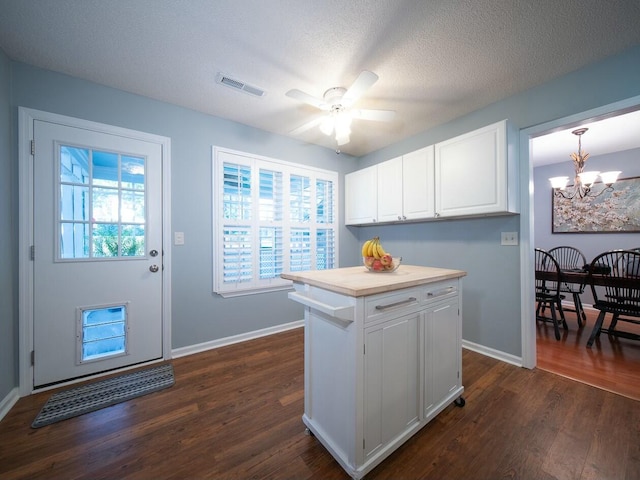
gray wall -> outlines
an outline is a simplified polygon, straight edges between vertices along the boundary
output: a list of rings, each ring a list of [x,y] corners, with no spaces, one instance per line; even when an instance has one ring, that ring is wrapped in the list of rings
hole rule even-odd
[[[17,120],[17,106],[23,106],[172,137],[172,231],[185,231],[185,246],[173,248],[173,324],[172,347],[183,347],[296,320],[302,318],[302,308],[287,300],[285,292],[223,299],[212,294],[211,253],[211,145],[218,145],[334,170],[342,174],[390,158],[508,117],[519,128],[525,128],[608,104],[640,94],[640,46],[632,50],[497,103],[459,119],[437,127],[357,161],[352,158],[207,115],[18,63],[11,63],[10,113],[13,121]],[[388,250],[402,256],[410,263],[460,268],[469,272],[465,280],[463,337],[467,340],[517,356],[521,355],[519,248],[500,246],[500,231],[519,231],[519,216],[510,216],[396,226],[342,228],[340,254],[341,267],[360,263],[359,243],[375,233],[382,237]],[[15,146],[4,170],[15,171],[18,161],[15,144],[17,137],[14,130],[11,137]],[[10,201],[17,202],[17,182],[14,174]],[[521,158],[521,172],[527,172],[529,161]],[[17,223],[15,214],[14,219],[2,220],[1,227]],[[15,262],[10,277],[17,278]],[[14,350],[13,372],[17,363],[17,354]],[[5,127],[0,138],[7,138]]]
[[[185,246],[173,246],[172,279],[172,348],[183,347],[265,328],[302,319],[303,311],[300,305],[288,300],[285,292],[281,292],[224,299],[212,293],[212,273],[211,146],[216,145],[337,171],[342,174],[356,168],[356,160],[343,154],[337,155],[331,150],[310,145],[190,110],[19,63],[13,63],[12,115],[17,118],[17,106],[47,111],[170,137],[172,154],[172,231],[185,232]],[[349,231],[343,227],[340,264],[349,264],[349,250],[357,250],[357,243]]]
[[[408,263],[449,266],[467,271],[468,275],[464,280],[463,307],[463,340],[521,357],[520,251],[516,248],[500,246],[500,231],[521,231],[518,216],[428,223],[413,226],[361,228],[355,233],[361,242],[376,234],[382,237],[386,249],[407,259]],[[522,130],[640,95],[640,45],[620,55],[612,57],[491,105],[461,118],[426,131],[405,141],[375,152],[360,159],[361,166],[368,166],[507,118]],[[529,167],[529,156],[519,159],[520,175],[526,177]],[[530,209],[528,200],[521,207],[521,212]]]
[[[551,224],[552,220],[551,211],[551,188],[548,178],[563,175],[573,176],[573,164],[567,155],[567,162],[536,167],[534,171],[535,246],[547,250],[556,246],[565,245],[573,246],[581,250],[589,262],[598,254],[607,250],[625,248],[635,248],[640,247],[640,233],[552,233]],[[623,171],[619,178],[626,178],[640,176],[640,148],[611,154],[589,157],[588,162],[588,169],[602,171],[618,170]],[[588,289],[582,299],[585,304],[593,303],[591,294]],[[588,147],[583,144],[584,151],[589,152]]]
[[[0,403],[17,384],[17,298],[15,294],[17,289],[17,238],[15,207],[15,196],[17,189],[17,183],[15,163],[11,159],[10,136],[10,63],[4,52],[0,49],[0,244],[2,253],[0,257]]]

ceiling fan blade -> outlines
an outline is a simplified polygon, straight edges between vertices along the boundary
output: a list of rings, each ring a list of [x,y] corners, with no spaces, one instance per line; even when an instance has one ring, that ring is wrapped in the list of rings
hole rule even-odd
[[[293,89],[286,92],[286,95],[292,98],[320,109],[325,110],[329,110],[329,107],[323,99],[315,97],[311,95],[301,91],[297,89]]]
[[[361,96],[368,89],[380,78],[374,73],[366,70],[361,73],[344,95],[342,99],[342,104],[346,106],[353,105]]]
[[[320,116],[308,122],[303,124],[295,129],[290,131],[289,134],[294,135],[298,135],[303,133],[313,128],[321,123],[324,118],[324,116]]]
[[[390,121],[394,119],[396,112],[389,110],[378,110],[356,109],[352,109],[350,112],[353,118],[365,120],[376,121]]]

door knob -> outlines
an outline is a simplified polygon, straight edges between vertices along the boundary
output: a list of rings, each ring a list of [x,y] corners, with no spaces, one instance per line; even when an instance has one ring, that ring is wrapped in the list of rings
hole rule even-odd
[[[154,273],[158,272],[159,268],[157,265],[151,265],[149,268],[150,271]]]

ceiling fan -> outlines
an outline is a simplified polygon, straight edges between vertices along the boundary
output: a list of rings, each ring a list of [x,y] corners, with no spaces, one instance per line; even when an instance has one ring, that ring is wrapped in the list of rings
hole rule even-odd
[[[387,110],[356,109],[352,107],[356,102],[379,78],[375,73],[364,70],[358,77],[348,90],[342,87],[334,87],[327,89],[321,99],[296,89],[286,92],[287,96],[327,112],[327,114],[316,118],[291,131],[291,135],[297,135],[319,125],[321,131],[328,136],[334,133],[338,145],[343,145],[349,142],[351,131],[350,127],[352,119],[357,119],[373,121],[391,121],[395,116],[395,111]]]

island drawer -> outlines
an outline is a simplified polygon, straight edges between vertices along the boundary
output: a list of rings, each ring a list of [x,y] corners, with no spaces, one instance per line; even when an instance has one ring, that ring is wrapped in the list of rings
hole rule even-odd
[[[401,289],[396,292],[374,295],[365,299],[365,324],[376,320],[385,318],[392,315],[394,317],[419,310],[424,298],[424,293],[420,288]]]
[[[423,291],[424,299],[426,303],[456,296],[459,294],[459,283],[457,279],[447,280],[429,284],[423,287]]]

